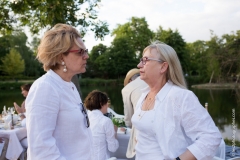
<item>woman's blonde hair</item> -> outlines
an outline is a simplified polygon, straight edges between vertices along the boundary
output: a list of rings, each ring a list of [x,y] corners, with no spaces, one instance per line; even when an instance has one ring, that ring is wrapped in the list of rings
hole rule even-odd
[[[146,50],[151,49],[149,50],[156,49],[159,54],[160,61],[161,60],[162,60],[168,63],[167,78],[167,80],[171,80],[174,84],[182,88],[187,88],[186,82],[184,77],[181,65],[177,55],[174,49],[170,46],[166,44],[159,41],[152,41],[151,44],[144,49],[143,53],[145,53]]]
[[[56,24],[53,28],[45,32],[44,36],[41,40],[39,47],[38,45],[37,57],[36,57],[43,65],[44,70],[47,71],[50,69],[55,70],[59,68],[59,57],[63,54],[68,56],[68,52],[73,45],[75,44],[79,46],[81,48],[83,48],[76,39],[81,38],[81,36],[76,29],[69,25],[65,24]]]

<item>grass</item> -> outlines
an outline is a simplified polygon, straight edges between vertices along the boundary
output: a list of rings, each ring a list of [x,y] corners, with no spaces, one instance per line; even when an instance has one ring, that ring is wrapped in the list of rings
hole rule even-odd
[[[230,146],[234,146],[232,145],[239,147],[240,147],[240,141],[235,140],[233,144],[233,142],[232,139],[229,139],[225,138],[224,140],[226,145]]]

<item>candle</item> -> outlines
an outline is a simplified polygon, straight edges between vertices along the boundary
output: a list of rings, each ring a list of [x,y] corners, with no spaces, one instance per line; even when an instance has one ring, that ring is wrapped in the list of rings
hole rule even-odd
[[[4,106],[3,111],[4,109],[4,114],[6,114],[6,106]]]

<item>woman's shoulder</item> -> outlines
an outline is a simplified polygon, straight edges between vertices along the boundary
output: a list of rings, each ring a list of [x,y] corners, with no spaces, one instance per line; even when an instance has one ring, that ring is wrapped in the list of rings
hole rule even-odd
[[[192,95],[193,93],[191,90],[177,86],[178,85],[173,85],[172,89],[171,90],[172,95],[173,94],[188,95]]]

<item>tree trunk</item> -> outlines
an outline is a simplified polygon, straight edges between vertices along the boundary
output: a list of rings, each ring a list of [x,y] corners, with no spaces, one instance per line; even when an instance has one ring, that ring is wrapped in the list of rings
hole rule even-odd
[[[214,73],[214,72],[213,70],[209,83],[211,83]]]

